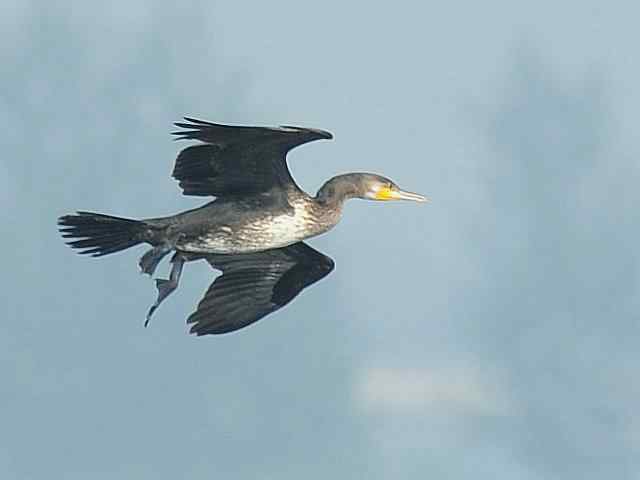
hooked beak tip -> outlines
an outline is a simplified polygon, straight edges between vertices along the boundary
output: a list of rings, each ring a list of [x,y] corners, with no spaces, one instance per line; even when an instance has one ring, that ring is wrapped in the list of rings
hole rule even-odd
[[[399,191],[396,195],[396,199],[404,200],[413,201],[421,203],[427,203],[431,201],[428,197],[415,193],[403,191]]]

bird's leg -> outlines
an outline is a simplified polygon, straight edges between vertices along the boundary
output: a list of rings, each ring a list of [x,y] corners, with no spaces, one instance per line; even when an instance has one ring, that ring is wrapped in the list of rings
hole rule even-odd
[[[162,301],[170,295],[173,291],[177,289],[183,266],[186,260],[181,254],[175,253],[171,260],[172,266],[169,279],[156,279],[156,286],[158,290],[158,296],[156,301],[150,308],[146,316],[145,327],[147,327],[151,317]]]
[[[147,251],[139,260],[139,265],[142,273],[145,273],[152,276],[161,260],[173,249],[169,244],[160,244]]]

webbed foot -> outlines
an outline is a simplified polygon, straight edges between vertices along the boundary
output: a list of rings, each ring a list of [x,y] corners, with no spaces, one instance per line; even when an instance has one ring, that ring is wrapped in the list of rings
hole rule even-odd
[[[162,302],[165,299],[174,291],[177,289],[185,260],[180,254],[177,253],[171,258],[172,268],[169,279],[156,279],[156,285],[158,292],[158,298],[150,308],[146,316],[144,326],[147,327],[153,314]]]
[[[142,273],[145,273],[152,276],[160,262],[172,249],[170,245],[163,244],[154,247],[146,252],[139,260],[139,265]]]

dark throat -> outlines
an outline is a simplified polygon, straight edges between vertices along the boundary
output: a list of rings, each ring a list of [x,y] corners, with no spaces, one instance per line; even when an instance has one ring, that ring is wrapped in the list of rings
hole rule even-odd
[[[316,202],[319,204],[327,207],[340,208],[345,200],[359,196],[358,187],[351,174],[347,174],[334,177],[327,181],[319,190],[315,198]]]

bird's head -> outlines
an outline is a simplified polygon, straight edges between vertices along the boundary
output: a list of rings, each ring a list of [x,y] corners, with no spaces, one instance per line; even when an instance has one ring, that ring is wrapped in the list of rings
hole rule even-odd
[[[425,202],[429,199],[422,195],[402,190],[396,183],[389,179],[380,175],[368,173],[355,174],[358,194],[356,196],[364,199],[381,201],[400,200],[404,200],[420,202]]]
[[[387,178],[380,175],[369,173],[349,173],[334,177],[327,182],[319,191],[317,197],[319,200],[329,202],[341,202],[350,198],[360,198],[370,200],[384,201],[395,200],[406,200],[420,202],[425,202],[429,200],[421,195],[402,190],[394,182]]]

